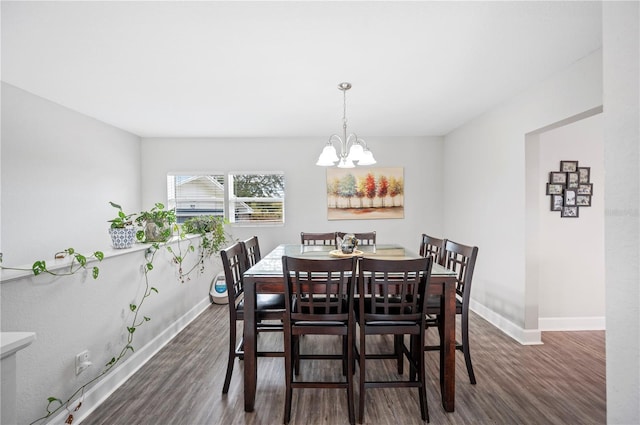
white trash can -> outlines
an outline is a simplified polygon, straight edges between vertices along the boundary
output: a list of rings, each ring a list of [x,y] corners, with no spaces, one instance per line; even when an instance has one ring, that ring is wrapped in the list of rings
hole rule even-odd
[[[223,272],[222,272],[215,276],[211,284],[210,289],[210,299],[212,303],[219,304],[228,304],[228,294],[227,292],[225,276]]]

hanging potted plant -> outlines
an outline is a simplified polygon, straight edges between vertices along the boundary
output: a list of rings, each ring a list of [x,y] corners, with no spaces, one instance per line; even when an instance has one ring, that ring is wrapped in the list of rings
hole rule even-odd
[[[113,247],[119,249],[130,248],[135,240],[135,227],[134,229],[132,218],[135,214],[125,214],[120,205],[110,202],[111,206],[118,209],[118,217],[108,221],[112,224],[109,229],[109,233],[111,237]]]
[[[137,224],[144,229],[136,231],[136,237],[139,242],[165,242],[173,235],[173,226],[176,221],[175,210],[165,210],[165,206],[161,203],[156,203],[152,210],[140,212],[135,220]]]

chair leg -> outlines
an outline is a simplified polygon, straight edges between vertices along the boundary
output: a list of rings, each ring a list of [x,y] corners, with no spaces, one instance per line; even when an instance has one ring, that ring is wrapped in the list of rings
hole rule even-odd
[[[290,331],[285,330],[284,334],[285,364],[285,391],[284,424],[289,424],[291,414],[292,394],[293,368],[294,361],[295,349],[292,343],[292,339],[297,342],[297,337],[290,337]]]
[[[476,380],[471,360],[469,343],[468,330],[468,310],[463,310],[462,317],[461,329],[462,333],[462,350],[464,355],[466,367],[469,375],[470,383],[474,385],[476,384]]]
[[[294,372],[296,376],[298,376],[300,371],[300,337],[298,336],[293,336],[293,353],[294,357],[293,362]]]
[[[402,376],[404,370],[403,366],[404,364],[403,359],[404,361],[403,346],[403,335],[394,335],[394,352],[396,356],[397,360],[397,373]]]
[[[347,387],[347,397],[348,407],[349,421],[351,425],[355,425],[354,398],[353,380],[354,372],[353,364],[352,360],[354,355],[354,349],[353,347],[354,343],[353,336],[351,335],[343,340],[346,345],[346,352],[347,356],[345,364],[346,362],[347,371],[346,369]]]
[[[416,363],[418,371],[418,378],[420,382],[419,391],[419,396],[422,421],[429,422],[429,415],[426,394],[426,387],[425,356],[422,348],[425,344],[424,332],[421,333],[423,334],[412,338],[412,344],[411,351],[414,357],[414,362]]]
[[[358,420],[361,425],[364,421],[364,417],[365,393],[365,365],[366,359],[365,336],[363,328],[361,326],[360,331],[360,342],[358,363],[359,369],[359,395],[358,416]]]
[[[226,374],[222,392],[223,394],[227,394],[228,392],[232,375],[236,356],[235,352],[236,348],[236,327],[235,323],[230,324],[230,329],[229,336],[230,334],[229,346],[228,361]]]
[[[342,370],[343,376],[346,376],[349,370],[349,368],[347,364],[348,363],[351,356],[349,356],[349,350],[347,346],[348,342],[348,340],[347,336],[343,336],[342,339]]]

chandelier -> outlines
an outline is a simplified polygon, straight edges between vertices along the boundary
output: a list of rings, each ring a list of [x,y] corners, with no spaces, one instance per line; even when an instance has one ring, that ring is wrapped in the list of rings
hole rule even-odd
[[[346,81],[338,85],[338,89],[343,92],[343,132],[342,137],[336,134],[331,135],[316,163],[319,166],[332,166],[336,165],[340,168],[352,168],[358,165],[371,165],[376,163],[372,153],[368,148],[365,141],[357,136],[355,133],[350,133],[347,137],[346,98],[346,91],[350,89],[352,85]],[[340,154],[339,157],[333,142],[337,142],[340,148]]]

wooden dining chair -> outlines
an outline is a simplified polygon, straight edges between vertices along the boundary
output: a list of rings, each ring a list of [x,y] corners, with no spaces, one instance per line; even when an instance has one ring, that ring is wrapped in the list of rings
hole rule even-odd
[[[243,248],[246,258],[246,267],[247,269],[255,265],[259,261],[261,260],[261,255],[258,238],[257,236],[254,236],[242,242]]]
[[[426,309],[425,296],[428,289],[432,264],[432,258],[424,258],[404,260],[388,260],[369,258],[363,258],[359,260],[358,289],[358,305],[356,316],[360,334],[357,357],[360,371],[359,378],[359,422],[363,424],[366,395],[365,390],[371,388],[417,388],[422,420],[429,420],[426,392],[426,378],[424,357]],[[402,365],[405,355],[409,362],[411,370],[407,378],[399,377],[395,380],[368,380],[367,361],[374,359],[397,359],[398,374],[403,375]],[[369,335],[394,335],[394,343],[393,352],[377,354],[366,354],[366,340]],[[409,335],[410,347],[406,347],[403,335]]]
[[[463,352],[467,370],[471,384],[476,384],[476,379],[471,361],[469,337],[469,308],[472,279],[478,252],[478,248],[474,246],[469,246],[457,243],[450,240],[445,240],[443,259],[443,265],[449,269],[457,272],[456,281],[456,314],[461,315],[461,342],[456,341],[456,349]],[[429,297],[427,304],[427,327],[437,327],[441,339],[442,335],[441,305],[440,297]],[[425,351],[436,351],[440,350],[440,345],[429,345],[425,347]]]
[[[420,247],[419,252],[421,256],[425,257],[429,256],[433,259],[435,263],[442,264],[444,257],[444,250],[446,239],[442,239],[427,235],[423,233],[421,239]]]
[[[289,423],[291,415],[292,393],[294,388],[329,388],[346,389],[347,393],[348,412],[350,425],[355,423],[353,383],[355,323],[354,308],[354,279],[357,261],[355,257],[322,260],[314,259],[306,259],[284,256],[282,260],[285,285],[285,303],[284,328],[285,354],[285,376],[286,382],[284,424]],[[308,381],[295,378],[294,363],[297,359],[306,360],[340,360],[344,379],[339,381]],[[300,337],[304,335],[338,335],[342,337],[342,352],[337,354],[300,353]]]
[[[237,321],[244,321],[244,291],[243,274],[246,269],[247,259],[242,242],[238,242],[220,252],[224,271],[229,302],[229,338],[228,361],[226,374],[222,392],[224,394],[228,393],[236,357],[243,359],[244,353],[244,343],[242,337],[237,344]],[[284,294],[256,294],[256,333],[264,332],[283,331],[282,321],[285,307]],[[262,357],[284,357],[284,351],[258,351],[257,356]]]
[[[318,233],[301,232],[301,245],[327,245],[336,246],[336,232]]]
[[[352,233],[358,240],[359,245],[376,245],[376,231],[371,231],[373,232]],[[348,232],[336,232],[336,246],[337,244],[337,237],[343,238]]]

